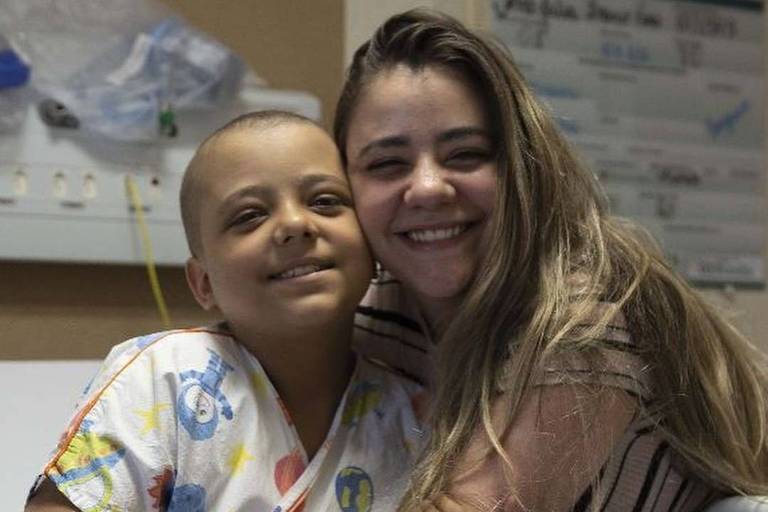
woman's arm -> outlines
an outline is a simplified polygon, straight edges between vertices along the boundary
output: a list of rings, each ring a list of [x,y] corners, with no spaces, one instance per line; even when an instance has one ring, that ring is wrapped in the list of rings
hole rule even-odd
[[[26,512],[63,512],[80,511],[80,509],[74,506],[55,486],[48,478],[46,478],[40,485],[33,497],[28,502],[24,510]]]
[[[438,512],[495,511],[509,512],[534,510],[538,512],[570,510],[595,477],[635,416],[637,401],[620,388],[583,385],[548,385],[533,388],[523,401],[514,421],[501,437],[500,441],[513,466],[505,474],[505,464],[495,451],[488,454],[490,444],[484,432],[478,432],[454,474],[454,479],[446,495],[425,506],[424,510]],[[504,425],[503,405],[506,398],[502,393],[495,401],[492,410],[493,425]]]

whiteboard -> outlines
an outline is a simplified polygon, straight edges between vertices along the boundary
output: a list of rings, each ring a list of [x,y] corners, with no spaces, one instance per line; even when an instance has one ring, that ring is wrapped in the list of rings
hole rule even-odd
[[[602,182],[613,213],[637,220],[660,241],[667,255],[683,275],[696,284],[761,288],[765,286],[766,206],[766,173],[764,164],[762,2],[749,0],[642,0],[490,0],[493,32],[508,46],[529,83]]]

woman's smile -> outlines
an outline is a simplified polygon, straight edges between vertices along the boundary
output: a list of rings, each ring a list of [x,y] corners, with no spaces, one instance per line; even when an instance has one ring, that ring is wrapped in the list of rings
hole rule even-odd
[[[352,114],[347,142],[348,167],[358,215],[376,258],[413,293],[425,311],[437,304],[455,304],[464,292],[478,265],[495,201],[497,166],[485,105],[462,76],[446,68],[433,66],[417,70],[401,65],[377,76],[364,90]]]

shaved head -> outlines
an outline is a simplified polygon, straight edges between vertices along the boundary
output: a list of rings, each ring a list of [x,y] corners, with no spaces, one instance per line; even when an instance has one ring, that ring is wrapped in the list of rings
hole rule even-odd
[[[211,158],[219,142],[229,134],[246,130],[254,130],[254,144],[258,144],[258,133],[279,126],[290,123],[307,123],[322,129],[312,120],[299,114],[278,110],[266,110],[248,113],[237,117],[209,135],[198,148],[195,154],[185,170],[180,191],[180,203],[182,219],[187,241],[192,256],[198,256],[204,253],[200,236],[200,214],[199,207],[206,174],[217,171]]]

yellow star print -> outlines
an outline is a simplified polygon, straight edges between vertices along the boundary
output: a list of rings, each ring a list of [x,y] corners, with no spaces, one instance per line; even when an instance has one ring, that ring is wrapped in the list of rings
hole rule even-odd
[[[140,434],[143,436],[156,428],[160,431],[160,413],[161,411],[171,407],[171,404],[165,403],[159,403],[146,410],[135,410],[135,413],[143,419],[143,426]]]
[[[267,388],[267,384],[264,378],[260,373],[256,372],[252,372],[250,376],[251,380],[251,384],[253,389],[258,396],[262,397],[265,395]]]
[[[237,474],[243,470],[248,461],[254,460],[253,455],[245,447],[244,443],[238,443],[231,452],[228,461],[228,463],[233,475]]]

